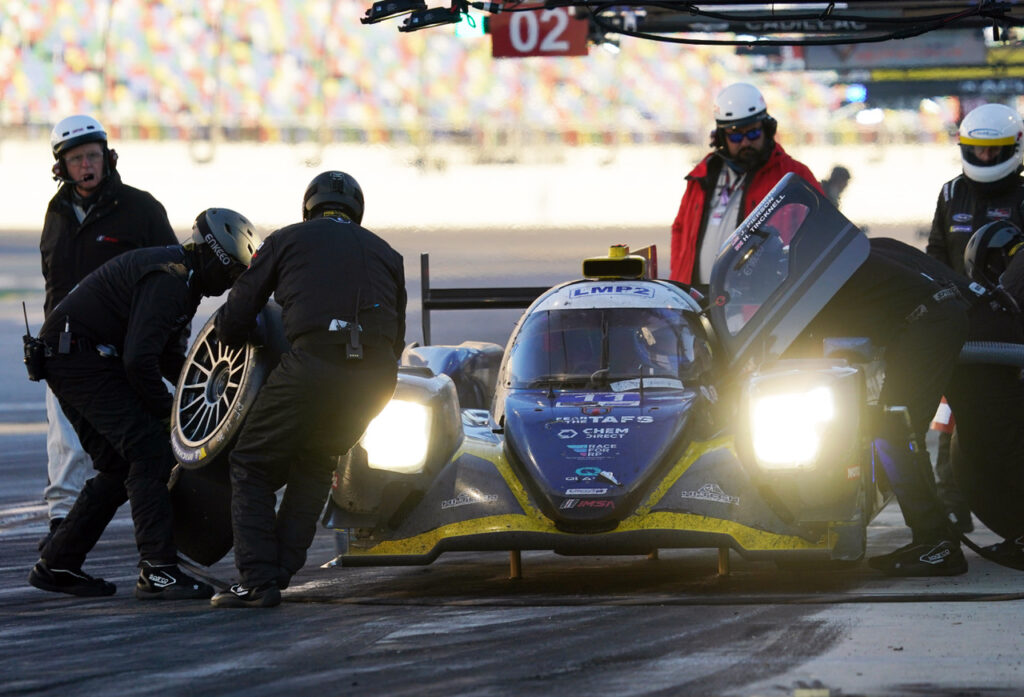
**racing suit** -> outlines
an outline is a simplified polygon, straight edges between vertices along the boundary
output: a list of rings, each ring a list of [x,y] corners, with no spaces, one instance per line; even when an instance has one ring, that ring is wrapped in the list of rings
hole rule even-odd
[[[707,155],[686,177],[686,188],[671,230],[670,265],[670,279],[688,284],[701,277],[697,266],[712,205],[712,195],[726,160],[716,151]],[[821,193],[821,186],[810,170],[805,165],[788,155],[779,143],[774,143],[773,148],[766,162],[760,167],[747,173],[741,183],[742,189],[739,217],[740,222],[753,210],[786,173],[794,172],[812,184]]]
[[[172,398],[162,380],[175,381],[184,363],[184,349],[190,322],[202,297],[199,288],[191,283],[191,261],[181,245],[128,251],[91,273],[50,312],[39,334],[49,347],[45,377],[95,465],[96,475],[87,481],[66,519],[42,549],[41,556],[51,567],[78,569],[121,504],[130,499],[139,558],[155,565],[176,564],[177,554],[173,541],[171,504],[167,484],[174,461],[168,437]]]
[[[229,458],[232,493],[231,509],[236,563],[242,585],[249,588],[284,587],[303,565],[331,485],[335,456],[346,453],[390,399],[396,385],[397,363],[404,345],[406,300],[402,257],[377,235],[346,219],[321,217],[283,228],[265,238],[247,271],[237,280],[216,318],[217,340],[230,345],[243,345],[252,333],[258,315],[272,293],[282,308],[284,332],[291,345],[258,393]],[[275,517],[275,491],[288,485]]]
[[[949,381],[968,330],[967,302],[957,290],[904,265],[897,255],[873,238],[868,258],[812,321],[804,335],[817,345],[828,336],[864,336],[885,349],[885,375],[879,400],[884,406],[907,407],[913,436],[908,440],[904,425],[891,418],[885,418],[876,431],[875,449],[899,502],[906,523],[913,532],[915,543],[950,539],[944,509],[936,494],[930,461],[923,442],[931,417]]]
[[[1019,427],[1024,421],[1024,384],[1019,380],[1020,368],[1004,365],[961,362],[956,365],[945,394],[957,416],[956,431],[957,452],[952,459],[958,485],[971,509],[992,530],[1010,539],[1024,534],[1024,516],[1018,503],[1024,499],[1024,431]],[[991,294],[980,295],[974,291],[968,279],[908,245],[892,240],[872,240],[873,245],[882,248],[907,266],[946,283],[955,284],[963,296],[971,298],[969,341],[1024,344],[1024,329],[1019,312],[1013,304],[1024,300],[1024,256],[1014,259],[1004,276],[1012,300],[1004,301]]]
[[[1020,227],[1024,227],[1024,179],[1016,172],[998,181],[989,183],[976,182],[962,174],[943,184],[938,198],[926,249],[928,255],[942,262],[961,275],[965,274],[963,257],[966,246],[973,233],[982,226],[995,220],[1006,219]],[[940,431],[935,466],[939,496],[966,531],[970,529],[967,504],[955,481],[952,471],[950,456],[951,434]]]
[[[40,241],[42,268],[45,285],[44,312],[47,316],[72,288],[89,273],[124,251],[146,247],[172,245],[177,243],[163,206],[148,193],[123,184],[116,170],[109,174],[91,204],[78,196],[71,185],[62,186],[49,202]],[[43,493],[52,520],[66,517],[92,469],[92,465],[51,390],[46,388],[48,484]]]

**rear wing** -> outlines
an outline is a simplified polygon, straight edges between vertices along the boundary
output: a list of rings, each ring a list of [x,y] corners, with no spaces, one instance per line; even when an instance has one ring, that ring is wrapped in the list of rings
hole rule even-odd
[[[424,345],[431,345],[431,331],[430,314],[432,310],[485,309],[524,309],[543,293],[549,290],[549,286],[527,287],[430,288],[429,253],[420,253],[422,323],[422,332]]]
[[[430,313],[434,310],[481,309],[525,309],[542,294],[550,289],[550,286],[504,287],[430,288],[429,253],[420,253],[421,306],[422,335],[424,345],[431,345],[431,332]],[[653,245],[631,253],[648,259],[648,273],[651,278],[656,278],[657,260],[655,247]]]

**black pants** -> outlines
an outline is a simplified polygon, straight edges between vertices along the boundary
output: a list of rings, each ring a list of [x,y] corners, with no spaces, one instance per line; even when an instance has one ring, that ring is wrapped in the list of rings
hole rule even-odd
[[[336,456],[349,451],[394,393],[397,369],[394,355],[389,347],[364,347],[364,359],[345,361],[343,346],[324,345],[290,349],[271,373],[250,410],[229,460],[232,489],[231,511],[236,563],[243,585],[257,587],[282,578],[289,578],[305,565],[306,553],[314,537],[317,521],[329,494]],[[276,491],[286,485],[280,508],[275,515]]]
[[[891,418],[875,442],[876,450],[899,502],[906,523],[914,533],[915,539],[923,539],[943,534],[948,526],[944,507],[938,499],[930,458],[924,444],[924,438],[937,405],[945,391],[968,330],[968,321],[965,307],[959,301],[949,300],[929,305],[926,313],[905,326],[885,349],[885,376],[880,399],[886,406],[903,406],[908,408],[914,439],[910,442],[895,420]]]
[[[47,359],[47,381],[93,462],[97,474],[87,482],[65,521],[42,551],[41,557],[55,568],[79,568],[118,509],[126,500],[130,501],[137,546],[141,559],[155,563],[175,563],[177,554],[173,541],[172,512],[167,484],[174,461],[166,428],[157,416],[150,414],[129,381],[120,360],[102,358],[91,350]]]

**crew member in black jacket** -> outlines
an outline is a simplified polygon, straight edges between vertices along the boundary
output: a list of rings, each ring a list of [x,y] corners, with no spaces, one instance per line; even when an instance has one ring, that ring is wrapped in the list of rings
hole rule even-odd
[[[348,451],[394,394],[398,362],[404,345],[406,300],[402,257],[379,237],[360,225],[364,208],[363,193],[353,176],[330,170],[312,179],[303,198],[303,222],[285,227],[268,236],[216,317],[217,340],[230,345],[243,345],[256,327],[256,318],[272,293],[282,308],[284,332],[291,345],[258,393],[229,458],[232,489],[231,511],[236,564],[241,582],[212,598],[216,607],[270,607],[280,603],[280,592],[304,564],[318,518],[329,493],[335,457]],[[275,491],[286,484],[285,493],[275,516]]]
[[[965,275],[964,254],[969,238],[985,224],[1000,221],[1008,221],[1019,227],[1024,224],[1024,179],[1021,175],[1024,152],[1024,122],[1016,110],[1006,105],[992,103],[976,107],[965,116],[959,127],[959,143],[963,173],[942,185],[938,198],[926,249],[928,255],[942,262],[961,275]],[[973,524],[967,503],[953,476],[950,460],[950,433],[940,432],[935,465],[938,491],[955,527],[964,533],[973,530]]]
[[[93,461],[97,474],[88,480],[70,512],[41,551],[41,558],[29,575],[29,584],[44,590],[84,596],[112,595],[116,586],[80,570],[85,559],[120,506],[129,500],[141,564],[135,594],[138,599],[210,598],[213,588],[182,573],[177,566],[177,551],[173,541],[172,512],[167,483],[174,461],[167,432],[173,400],[162,380],[176,381],[184,362],[185,335],[202,297],[221,295],[246,268],[259,241],[249,220],[228,209],[207,209],[197,217],[190,244],[137,250],[120,255],[90,274],[49,313],[39,334],[48,347],[44,376]]]
[[[61,120],[51,132],[51,148],[54,159],[53,175],[62,184],[47,206],[40,242],[42,269],[45,285],[44,315],[48,316],[56,305],[89,273],[121,253],[138,248],[178,244],[164,208],[151,194],[123,184],[116,169],[117,153],[108,147],[107,135],[101,124],[89,116],[75,115]],[[52,532],[71,509],[79,492],[92,471],[92,465],[51,391],[46,391],[48,429],[47,434],[48,484],[43,493],[48,509]]]

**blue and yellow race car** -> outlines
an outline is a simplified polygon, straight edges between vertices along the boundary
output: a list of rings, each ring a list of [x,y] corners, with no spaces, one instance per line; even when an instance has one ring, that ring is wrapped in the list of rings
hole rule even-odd
[[[649,554],[668,548],[715,548],[724,567],[731,549],[748,558],[790,563],[858,560],[864,555],[866,527],[892,495],[874,462],[867,427],[878,390],[877,364],[869,346],[857,338],[835,337],[814,357],[789,358],[786,350],[867,255],[868,239],[819,194],[796,177],[787,176],[736,231],[718,256],[706,298],[685,285],[652,277],[649,254],[631,254],[624,245],[582,263],[582,277],[540,292],[521,316],[505,347],[475,341],[453,346],[413,345],[405,350],[395,396],[350,452],[340,454],[323,524],[338,531],[342,566],[428,564],[446,551],[510,550],[515,568],[521,550],[550,550],[566,555]],[[217,345],[209,322],[197,336],[176,393],[172,439],[179,464],[173,488],[179,548],[198,562],[211,564],[230,549],[230,525],[226,525],[226,455],[258,387],[285,345],[271,307],[264,318],[274,340],[234,352]]]

